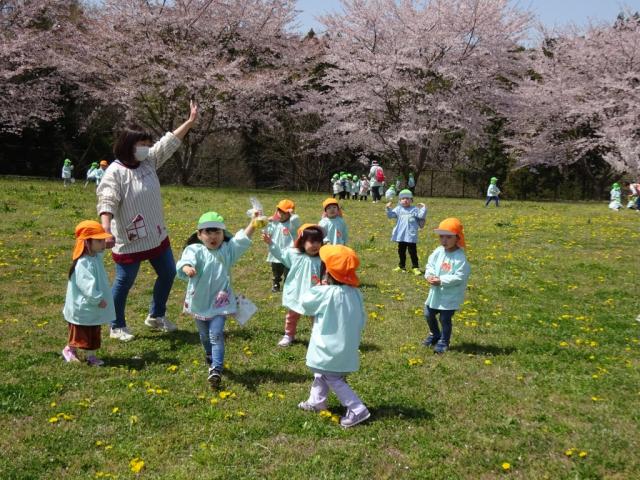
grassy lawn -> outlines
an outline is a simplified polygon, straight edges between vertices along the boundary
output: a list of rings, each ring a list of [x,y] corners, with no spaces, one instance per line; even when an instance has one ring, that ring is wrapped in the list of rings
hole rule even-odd
[[[392,226],[380,203],[344,201],[352,246],[361,256],[360,278],[369,320],[361,344],[361,368],[349,381],[373,413],[369,423],[343,431],[334,420],[344,412],[334,396],[329,406],[334,417],[298,411],[296,404],[307,397],[312,377],[304,362],[310,322],[301,319],[297,344],[286,350],[276,347],[285,323],[279,295],[270,294],[270,273],[265,246],[256,235],[252,248],[234,269],[234,288],[256,302],[260,312],[243,329],[232,320],[227,321],[225,391],[213,392],[208,388],[202,349],[192,320],[180,313],[186,283],[176,280],[169,304],[169,315],[180,327],[174,334],[154,334],[143,326],[154,276],[146,262],[129,297],[127,317],[136,339],[126,345],[103,337],[104,369],[64,364],[59,354],[66,341],[66,326],[61,314],[73,241],[73,227],[81,220],[96,217],[93,187],[63,189],[61,182],[0,179],[0,452],[0,478],[289,478],[462,478],[637,479],[640,471],[640,364],[638,332],[640,269],[640,214],[633,211],[610,212],[603,203],[504,202],[500,208],[483,208],[483,200],[427,198],[428,220],[417,247],[422,266],[438,241],[432,230],[445,216],[458,216],[464,223],[472,272],[464,308],[455,315],[451,351],[440,357],[420,345],[427,332],[421,310],[428,291],[424,278],[392,272],[398,260],[395,245],[389,239]],[[246,223],[250,192],[163,186],[165,210],[176,259],[202,212],[219,211],[234,232]],[[324,194],[256,192],[268,212],[284,197],[292,198],[303,221],[318,221]],[[109,257],[106,269],[112,277],[114,269]]]

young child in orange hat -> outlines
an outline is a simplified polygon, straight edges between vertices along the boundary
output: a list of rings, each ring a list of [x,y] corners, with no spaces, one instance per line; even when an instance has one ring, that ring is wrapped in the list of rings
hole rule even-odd
[[[310,289],[302,298],[302,305],[306,314],[315,316],[305,364],[312,370],[314,377],[308,400],[299,403],[298,408],[307,411],[326,411],[328,394],[332,390],[346,409],[346,413],[340,420],[341,426],[347,428],[357,425],[370,417],[370,412],[346,381],[346,375],[359,369],[359,345],[366,318],[362,296],[358,288],[359,280],[355,272],[360,263],[357,254],[348,247],[340,245],[325,245],[320,250],[323,274],[323,284]]]
[[[271,237],[272,241],[282,250],[289,248],[292,244],[296,237],[296,233],[301,224],[299,216],[295,214],[295,203],[287,199],[283,199],[277,204],[276,211],[273,216],[269,219],[269,223],[266,229],[266,233]],[[267,258],[267,262],[271,263],[272,275],[272,285],[271,292],[279,292],[282,279],[286,280],[289,270],[269,251]]]
[[[282,305],[288,309],[285,318],[285,333],[277,345],[281,347],[289,347],[295,339],[298,321],[304,311],[299,300],[313,286],[320,283],[320,259],[318,255],[325,233],[318,225],[310,224],[303,224],[297,231],[297,238],[292,248],[281,249],[267,232],[262,234],[263,241],[269,245],[269,252],[285,266],[289,271],[284,283]]]
[[[429,257],[425,272],[425,277],[430,286],[429,294],[425,303],[425,315],[430,331],[423,343],[426,346],[435,346],[434,353],[443,353],[448,350],[452,331],[452,319],[455,312],[460,306],[464,298],[470,272],[470,267],[464,252],[465,242],[462,223],[456,218],[447,218],[441,222],[434,232],[439,235],[440,244]],[[439,328],[437,317],[438,316],[443,329]]]
[[[105,363],[96,357],[96,351],[101,347],[101,325],[112,321],[116,318],[111,288],[103,263],[104,252],[106,245],[105,240],[111,237],[98,222],[88,220],[79,223],[75,228],[76,241],[72,256],[73,261],[69,272],[65,303],[63,310],[63,315],[68,324],[68,341],[61,354],[66,362],[79,362],[78,349],[84,350],[86,362],[91,366],[100,366]]]
[[[328,198],[323,201],[323,214],[319,224],[326,232],[324,243],[337,244],[345,245],[348,240],[348,231],[346,223],[342,216],[342,211],[337,200],[333,198]]]

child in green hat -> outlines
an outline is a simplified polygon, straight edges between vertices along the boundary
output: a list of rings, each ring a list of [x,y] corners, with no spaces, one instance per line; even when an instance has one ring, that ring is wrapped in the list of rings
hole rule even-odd
[[[488,206],[491,201],[495,201],[496,207],[499,207],[499,198],[500,190],[497,185],[497,177],[491,177],[489,186],[487,192],[487,199],[484,207]]]
[[[64,187],[67,187],[70,183],[74,183],[75,180],[72,176],[72,172],[74,167],[70,159],[66,158],[62,168],[62,172],[61,176],[63,180]]]
[[[245,229],[239,231],[232,237],[226,232],[224,218],[216,212],[207,212],[200,217],[196,231],[189,239],[180,259],[176,264],[177,277],[188,281],[187,289],[183,310],[194,317],[209,368],[208,381],[212,388],[216,388],[220,385],[224,359],[224,327],[227,316],[235,314],[237,310],[237,301],[231,285],[230,269],[251,245],[251,237],[256,227],[256,216]]]
[[[612,187],[610,193],[610,199],[609,208],[616,211],[620,210],[622,206],[621,203],[621,189],[619,183],[612,183]]]
[[[89,182],[92,181],[96,180],[96,171],[99,170],[98,162],[93,162],[87,171],[85,185],[84,183],[84,188],[86,188]]]

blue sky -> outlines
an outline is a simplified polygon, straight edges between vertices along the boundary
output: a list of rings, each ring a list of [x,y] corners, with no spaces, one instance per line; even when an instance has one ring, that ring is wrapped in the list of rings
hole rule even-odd
[[[624,5],[634,11],[640,11],[640,0],[627,0],[623,1],[613,0],[511,0],[514,4],[534,12],[544,25],[550,27],[564,25],[570,23],[581,26],[586,24],[589,20],[598,21],[613,21],[619,12],[623,10]],[[312,28],[317,31],[322,31],[321,26],[313,17],[331,11],[337,11],[340,4],[339,0],[297,0],[298,8],[301,12],[298,18],[301,31],[305,32]]]

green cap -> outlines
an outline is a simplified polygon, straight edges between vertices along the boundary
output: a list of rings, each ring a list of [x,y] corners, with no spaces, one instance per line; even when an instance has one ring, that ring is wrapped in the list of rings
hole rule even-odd
[[[408,189],[404,189],[400,191],[399,196],[400,199],[405,198],[413,198],[413,193]]]
[[[354,180],[358,180],[358,176],[354,174],[353,177]]]
[[[72,163],[70,159],[66,158],[64,161],[65,166],[66,165],[70,165]]]
[[[496,184],[498,180],[497,177],[491,177],[490,182],[492,184]]]
[[[199,218],[197,229],[199,230],[209,228],[218,228],[223,230],[225,229],[224,218],[216,212],[211,211],[204,214]]]
[[[93,168],[97,168],[98,166],[98,162],[92,162],[91,167]]]
[[[615,189],[620,189],[620,187],[619,183],[616,182],[612,184],[612,188]]]

